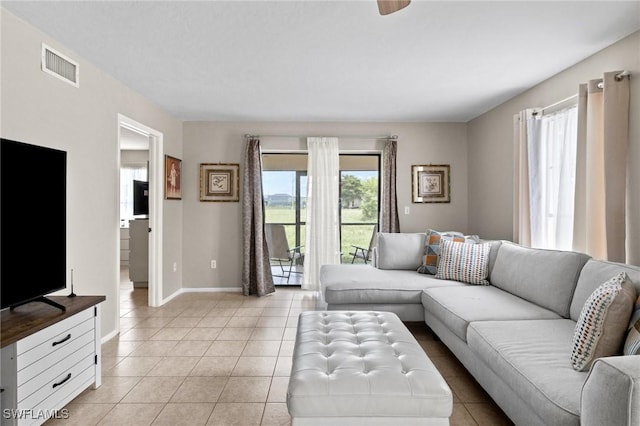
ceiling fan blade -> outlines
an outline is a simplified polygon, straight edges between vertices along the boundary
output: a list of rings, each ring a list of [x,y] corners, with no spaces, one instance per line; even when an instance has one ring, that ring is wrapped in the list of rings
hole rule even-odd
[[[380,15],[387,15],[394,12],[398,11],[404,8],[410,4],[410,0],[377,0]]]

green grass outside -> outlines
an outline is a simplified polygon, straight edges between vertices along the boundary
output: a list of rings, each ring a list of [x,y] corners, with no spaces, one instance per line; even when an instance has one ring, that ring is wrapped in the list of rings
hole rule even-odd
[[[375,225],[343,225],[341,231],[341,241],[342,263],[351,263],[353,256],[348,253],[353,253],[353,245],[368,249],[374,226]],[[291,209],[276,207],[265,207],[265,217],[266,223],[295,223],[295,209]],[[371,222],[371,219],[363,219],[361,209],[342,209],[342,223],[361,223]],[[295,245],[295,225],[286,225],[285,230],[289,244],[292,249]],[[304,245],[305,235],[304,224],[301,228],[301,245]],[[306,218],[306,208],[301,211],[301,219],[303,222]],[[356,263],[362,263],[362,260],[356,259]]]

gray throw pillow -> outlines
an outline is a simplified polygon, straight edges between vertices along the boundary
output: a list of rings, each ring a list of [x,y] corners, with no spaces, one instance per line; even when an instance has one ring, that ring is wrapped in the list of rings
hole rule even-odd
[[[422,264],[422,254],[426,237],[424,233],[378,233],[377,240],[377,268],[382,269],[409,270],[414,270]]]

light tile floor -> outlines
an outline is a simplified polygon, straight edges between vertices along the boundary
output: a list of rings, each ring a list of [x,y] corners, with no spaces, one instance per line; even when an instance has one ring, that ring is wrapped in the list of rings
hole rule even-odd
[[[181,295],[159,308],[148,308],[146,289],[134,289],[125,277],[121,286],[121,334],[102,346],[102,386],[96,390],[88,389],[69,404],[69,419],[50,420],[46,425],[189,425],[289,425],[290,421],[286,406],[286,395],[298,313],[317,308],[314,296],[295,287],[278,287],[276,294],[263,298],[245,297],[237,293],[190,293]],[[407,323],[408,327],[450,385],[454,395],[454,407],[451,425],[499,425],[511,423],[502,412],[443,344],[437,341],[425,323]]]

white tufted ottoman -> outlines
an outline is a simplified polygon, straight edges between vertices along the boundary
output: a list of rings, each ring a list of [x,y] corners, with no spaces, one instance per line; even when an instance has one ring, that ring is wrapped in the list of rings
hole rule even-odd
[[[395,314],[389,312],[349,311],[313,311],[300,313],[286,404],[295,425],[448,425],[452,409],[452,394],[447,384],[409,331]]]

